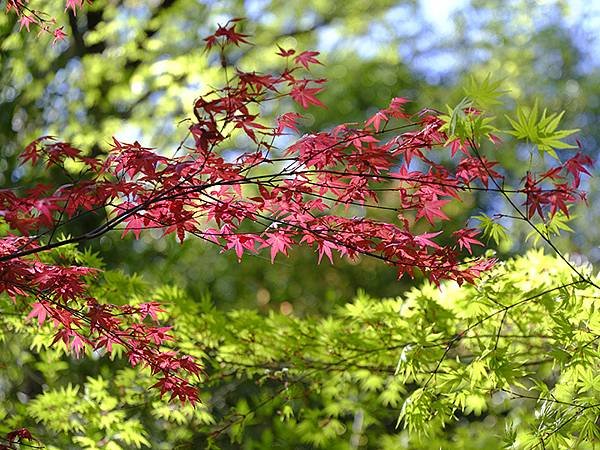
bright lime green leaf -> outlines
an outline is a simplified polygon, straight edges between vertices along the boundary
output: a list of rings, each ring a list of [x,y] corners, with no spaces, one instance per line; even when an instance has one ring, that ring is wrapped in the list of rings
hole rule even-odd
[[[506,117],[513,129],[507,132],[519,139],[526,140],[537,146],[540,152],[545,152],[557,160],[558,158],[555,150],[560,149],[574,148],[574,146],[563,141],[567,137],[575,133],[580,130],[575,129],[565,130],[558,130],[558,126],[565,112],[549,114],[545,108],[540,116],[539,112],[538,101],[536,100],[532,108],[528,108],[520,106],[517,109],[517,118]]]
[[[504,83],[504,79],[493,80],[489,72],[484,79],[478,81],[472,74],[467,85],[463,88],[466,96],[474,101],[478,105],[482,107],[487,107],[500,104],[503,102],[499,98],[509,91],[500,89]]]
[[[474,217],[476,219],[480,221],[479,227],[482,231],[483,237],[489,240],[491,239],[498,245],[500,245],[510,241],[510,238],[506,228],[498,222],[485,214],[481,214]]]

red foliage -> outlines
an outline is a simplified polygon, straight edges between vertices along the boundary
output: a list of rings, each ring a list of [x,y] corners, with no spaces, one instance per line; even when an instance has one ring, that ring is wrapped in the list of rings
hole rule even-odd
[[[7,0],[6,5],[6,13],[14,13],[18,16],[19,32],[24,28],[30,33],[32,24],[39,29],[39,34],[46,34],[53,37],[52,43],[53,45],[65,39],[67,35],[64,31],[64,26],[57,25],[56,19],[47,15],[44,11],[29,7],[29,0]],[[76,16],[77,10],[83,8],[84,4],[83,0],[65,0],[65,11],[69,10]],[[92,4],[93,0],[87,0],[87,3]]]
[[[394,267],[400,277],[418,270],[436,284],[445,279],[471,283],[495,261],[478,257],[463,262],[460,251],[479,244],[476,230],[467,228],[445,234],[445,245],[435,241],[444,233],[441,224],[449,219],[443,207],[471,189],[487,190],[492,180],[496,186],[502,178],[495,165],[465,143],[447,145],[447,136],[440,130],[443,122],[432,109],[413,116],[405,112],[406,99],[396,98],[362,124],[342,124],[329,130],[304,135],[291,142],[286,132],[297,132],[303,116],[294,112],[283,113],[272,126],[262,121],[259,106],[276,99],[282,102],[292,100],[304,108],[323,105],[316,97],[325,80],[299,77],[298,73],[318,63],[316,52],[303,52],[292,58],[296,51],[278,49],[287,62],[282,72],[267,75],[238,71],[225,87],[200,96],[194,103],[196,121],[188,128],[193,142],[184,141],[175,155],[116,140],[105,160],[86,157],[70,145],[45,136],[31,143],[22,154],[23,163],[61,168],[68,159],[80,163],[85,178],[64,186],[36,186],[25,193],[13,188],[0,192],[0,214],[14,233],[0,239],[0,291],[12,296],[34,299],[29,317],[41,324],[50,319],[58,330],[53,341],[62,341],[78,357],[87,348],[112,352],[114,344],[124,347],[131,365],[145,364],[159,379],[154,387],[184,401],[197,402],[197,391],[188,377],[198,375],[201,367],[192,359],[165,348],[164,344],[172,339],[168,327],[155,326],[160,306],[150,301],[137,307],[102,304],[89,296],[86,282],[96,274],[94,269],[43,263],[36,255],[69,243],[85,242],[116,229],[139,238],[144,229],[160,228],[165,235],[174,233],[180,241],[192,235],[234,252],[241,261],[245,253],[269,249],[272,260],[299,245],[315,248],[319,263],[324,256],[333,263],[335,255],[350,258],[368,254]],[[539,178],[529,173],[520,192],[525,194],[528,216],[553,214],[581,196],[577,189],[590,161],[578,155]],[[102,225],[79,236],[52,242],[54,232],[66,223],[103,209],[108,217]],[[207,48],[245,44],[247,35],[237,32],[235,18],[206,39]],[[395,211],[395,221],[387,223],[365,215],[351,217],[347,210],[358,207],[360,211],[370,208]],[[398,198],[397,208],[379,206],[392,190]],[[453,160],[453,169],[435,161],[442,150]],[[251,150],[237,149],[240,135],[245,136]],[[539,183],[551,179],[555,189],[544,190]],[[69,8],[77,8],[82,2],[70,1]],[[569,176],[574,178],[570,186],[564,179]]]
[[[3,440],[7,443],[0,443],[0,450],[14,450],[22,448],[43,448],[40,446],[35,446],[27,443],[24,441],[38,441],[32,435],[30,431],[26,428],[21,428],[8,432]]]

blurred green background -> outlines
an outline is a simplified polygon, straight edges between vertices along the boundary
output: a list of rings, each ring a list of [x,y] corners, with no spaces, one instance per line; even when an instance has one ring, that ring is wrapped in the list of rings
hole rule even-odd
[[[249,1],[131,0],[97,0],[75,16],[65,12],[60,1],[42,7],[64,24],[69,38],[53,47],[48,37],[17,31],[15,15],[0,16],[0,188],[52,177],[60,181],[61,174],[33,172],[18,166],[16,156],[33,138],[51,134],[96,155],[107,151],[112,135],[123,141],[137,140],[169,153],[185,135],[186,123],[195,97],[220,81],[220,61],[203,51],[203,38],[232,17],[246,17],[241,29],[252,36],[253,47],[244,47],[227,55],[228,63],[249,70],[266,71],[276,63],[275,45],[322,51],[322,63],[314,72],[330,80],[321,98],[329,108],[308,110],[303,133],[340,123],[363,120],[398,95],[414,101],[413,111],[426,107],[440,109],[460,101],[468,77],[503,79],[508,91],[505,108],[538,100],[552,111],[566,111],[563,127],[582,129],[578,136],[585,150],[595,159],[600,130],[596,125],[600,111],[600,37],[600,2],[511,0],[399,1],[253,0]],[[355,263],[337,261],[316,266],[316,256],[310,251],[294,250],[290,258],[278,258],[272,266],[266,256],[246,256],[240,264],[232,254],[220,254],[218,249],[191,239],[180,245],[148,231],[140,241],[122,240],[117,231],[90,244],[101,253],[108,267],[141,274],[150,282],[175,283],[187,290],[193,299],[208,291],[219,308],[243,307],[284,310],[298,314],[323,313],[351,298],[360,287],[376,297],[396,296],[414,281],[396,281],[395,270],[364,257]],[[572,234],[557,240],[558,246],[579,261],[599,262],[600,227],[590,226],[600,220],[598,179],[586,180],[590,208],[577,208]],[[489,156],[502,162],[509,180],[522,178],[523,162],[528,159],[527,149],[516,148],[507,135],[504,143]],[[502,212],[500,198],[480,195],[450,212],[458,227],[475,211]],[[512,241],[498,246],[501,254],[521,253],[527,245],[523,228],[509,223]],[[75,225],[83,230],[94,224],[92,220]]]

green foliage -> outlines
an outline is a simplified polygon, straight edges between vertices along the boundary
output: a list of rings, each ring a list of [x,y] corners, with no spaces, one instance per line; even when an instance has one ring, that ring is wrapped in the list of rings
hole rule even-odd
[[[481,81],[478,81],[474,75],[470,76],[468,84],[463,89],[467,97],[473,100],[476,105],[486,108],[502,104],[501,97],[509,91],[502,89],[505,81],[504,78],[493,80],[489,72]]]
[[[135,303],[141,298],[159,299],[166,305],[165,319],[172,324],[182,349],[203,359],[206,371],[201,405],[196,408],[160,400],[147,387],[152,383],[150,375],[97,354],[79,362],[44,345],[29,349],[30,343],[51,338],[31,324],[15,329],[10,316],[2,315],[3,328],[12,330],[12,337],[2,343],[2,360],[22,360],[22,369],[2,373],[3,404],[0,413],[11,419],[5,425],[24,424],[46,444],[66,448],[107,449],[196,447],[231,448],[346,448],[350,445],[385,449],[400,448],[537,448],[592,448],[600,433],[596,420],[600,402],[599,342],[600,328],[599,293],[575,279],[563,261],[534,250],[523,257],[500,263],[475,286],[442,285],[441,289],[427,283],[395,299],[376,299],[361,291],[354,300],[325,317],[300,317],[272,312],[266,315],[250,310],[221,311],[214,308],[207,296],[196,302],[174,287],[153,288],[109,271],[104,278],[123,283],[123,301]],[[22,387],[23,374],[35,369],[38,387]],[[113,285],[99,282],[97,294],[112,295]],[[3,301],[3,311],[11,310],[10,300]]]
[[[483,237],[489,240],[493,240],[497,245],[500,245],[511,241],[508,233],[505,227],[496,220],[483,213],[473,218],[479,220],[479,227],[482,231]]]
[[[457,139],[463,142],[477,142],[484,138],[490,138],[499,131],[493,124],[495,117],[488,117],[484,114],[473,110],[474,105],[473,100],[465,97],[453,108],[447,105],[447,115],[441,115],[438,117],[446,123],[439,129],[448,135],[448,143]]]
[[[572,216],[568,218],[562,211],[558,211],[555,215],[550,218],[547,222],[535,225],[536,229],[529,232],[525,239],[532,242],[533,245],[538,245],[541,238],[544,236],[549,239],[555,238],[561,234],[561,230],[572,234],[573,230],[568,224],[570,221],[576,218]]]
[[[500,130],[494,125],[495,117],[491,117],[481,111],[481,108],[489,108],[503,103],[500,99],[507,91],[503,89],[504,79],[492,80],[490,73],[484,78],[480,82],[472,75],[463,89],[466,95],[455,107],[446,106],[448,115],[439,115],[446,124],[440,129],[447,133],[449,142],[457,139],[463,142],[479,142],[484,138],[493,139]]]
[[[525,139],[536,145],[540,153],[545,152],[554,158],[558,159],[555,149],[561,149],[574,148],[574,146],[563,141],[563,139],[580,130],[577,129],[557,130],[558,126],[565,112],[548,114],[546,107],[540,116],[539,114],[538,101],[536,100],[533,107],[529,108],[522,106],[518,106],[515,119],[508,116],[506,117],[513,129],[507,132],[519,139]]]

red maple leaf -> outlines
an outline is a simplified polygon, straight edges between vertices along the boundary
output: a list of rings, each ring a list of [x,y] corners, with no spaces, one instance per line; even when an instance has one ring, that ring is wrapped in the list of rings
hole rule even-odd
[[[447,220],[448,216],[440,209],[451,200],[444,199],[433,199],[425,201],[418,209],[416,216],[417,219],[425,217],[430,224],[433,225],[436,219],[440,219]]]
[[[294,86],[291,91],[290,94],[293,100],[300,104],[304,109],[308,108],[312,104],[321,107],[326,107],[323,103],[314,96],[323,90],[320,88],[311,88],[307,87],[307,83],[299,83]]]
[[[590,173],[585,166],[591,167],[593,163],[592,159],[588,156],[580,152],[579,151],[576,155],[566,161],[563,166],[573,177],[573,187],[578,188],[580,184],[580,178],[582,173],[585,174],[590,175]]]
[[[39,302],[35,302],[32,306],[32,310],[28,315],[26,319],[37,318],[38,322],[40,326],[44,323],[47,317],[50,306],[48,303],[43,300]]]
[[[278,45],[277,46],[279,50],[279,51],[275,53],[279,56],[286,57],[288,57],[293,55],[297,52],[293,49],[284,49]]]
[[[303,65],[308,70],[310,64],[322,64],[314,57],[319,55],[319,52],[315,51],[304,51],[294,58],[294,63]]]
[[[465,228],[467,229],[462,229],[455,232],[453,234],[457,239],[460,249],[466,248],[470,255],[472,253],[471,245],[476,245],[483,246],[483,243],[475,238],[481,231],[476,229],[470,228]]]
[[[6,439],[10,444],[20,442],[23,440],[35,440],[32,435],[30,431],[26,428],[20,428],[10,432],[6,434]]]
[[[297,127],[297,123],[299,119],[303,118],[303,115],[293,112],[288,112],[283,114],[277,118],[277,128],[276,133],[281,134],[286,127],[296,132],[300,132]]]
[[[381,128],[381,122],[385,121],[386,122],[388,121],[388,117],[385,112],[386,111],[378,111],[378,112],[373,115],[373,116],[369,118],[365,124],[366,127],[373,125],[375,131],[379,132]]]
[[[293,242],[289,236],[282,231],[278,231],[276,232],[267,234],[263,247],[271,247],[271,262],[273,263],[275,258],[278,253],[282,253],[287,256],[288,249],[292,246]]]

